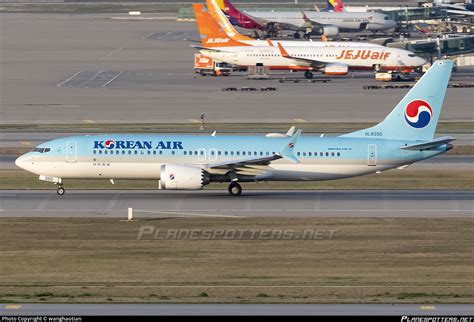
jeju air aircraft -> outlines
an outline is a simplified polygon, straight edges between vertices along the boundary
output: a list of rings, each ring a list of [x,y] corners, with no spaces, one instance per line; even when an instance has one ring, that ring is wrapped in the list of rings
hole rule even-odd
[[[238,196],[242,191],[241,182],[272,181],[315,181],[348,178],[397,168],[402,169],[413,163],[442,154],[451,149],[453,137],[434,138],[453,64],[450,60],[440,60],[435,63],[383,121],[372,127],[335,137],[303,136],[300,130],[290,129],[286,134],[261,136],[245,135],[241,136],[217,135],[107,134],[64,137],[43,143],[14,161],[18,167],[38,175],[39,179],[58,185],[57,193],[62,196],[65,192],[65,184],[68,179],[107,179],[111,181],[123,179],[147,179],[157,181],[160,189],[177,190],[198,190],[212,182],[228,182],[229,195]]]
[[[229,37],[219,25],[209,19],[202,19],[210,16],[202,10],[202,5],[194,5],[202,46],[192,45],[204,55],[225,63],[246,67],[259,65],[267,66],[272,70],[304,71],[305,78],[313,78],[313,71],[321,72],[327,75],[345,75],[351,70],[380,70],[409,72],[423,65],[426,61],[409,51],[401,49],[370,45],[365,46],[360,44],[344,43],[344,46],[316,46],[312,45],[284,46],[279,42],[266,41],[261,46],[249,44],[247,39]]]
[[[355,32],[367,30],[374,31],[384,31],[395,28],[397,26],[396,22],[383,13],[375,12],[365,12],[305,11],[301,12],[297,11],[240,11],[228,0],[224,0],[222,10],[230,17],[230,21],[242,28],[264,30],[268,31],[273,29],[290,30],[295,31],[294,38],[301,38],[300,31],[305,32],[306,39],[315,31],[328,37],[334,37],[340,32]]]

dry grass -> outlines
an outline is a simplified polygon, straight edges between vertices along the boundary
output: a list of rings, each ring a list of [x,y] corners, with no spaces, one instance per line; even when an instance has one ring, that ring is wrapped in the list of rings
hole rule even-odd
[[[2,218],[0,222],[0,263],[0,302],[135,302],[273,303],[473,303],[473,219],[411,219],[403,218],[369,219],[365,218],[273,219],[157,219],[128,223],[113,219],[22,219]],[[337,230],[332,240],[178,240],[136,240],[141,225],[152,225],[164,233],[171,229],[283,229],[301,231],[306,229]]]

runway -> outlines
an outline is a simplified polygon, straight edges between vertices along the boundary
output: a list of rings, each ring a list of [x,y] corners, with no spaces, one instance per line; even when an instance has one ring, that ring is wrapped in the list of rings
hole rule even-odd
[[[55,315],[61,316],[88,315],[213,315],[399,315],[438,316],[442,315],[471,316],[474,311],[473,304],[439,304],[435,305],[425,304],[325,304],[318,305],[310,304],[271,304],[267,305],[251,304],[243,304],[239,305],[229,304],[110,304],[1,304],[0,315],[27,315],[32,316]]]
[[[128,207],[133,208],[135,218],[150,217],[275,217],[287,218],[292,217],[368,217],[388,217],[411,218],[428,217],[439,218],[472,217],[474,213],[474,190],[367,190],[363,191],[357,190],[298,191],[284,190],[246,190],[239,198],[229,196],[225,190],[206,190],[193,192],[185,191],[132,190],[121,191],[99,190],[71,190],[59,197],[53,189],[32,191],[20,190],[0,190],[0,217],[118,217],[126,218]]]

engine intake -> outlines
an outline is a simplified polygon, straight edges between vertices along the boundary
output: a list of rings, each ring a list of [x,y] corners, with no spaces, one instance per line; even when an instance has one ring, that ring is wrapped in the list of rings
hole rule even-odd
[[[210,182],[210,174],[201,168],[193,166],[183,165],[167,164],[161,165],[160,182],[160,188],[170,190],[197,190],[201,189]]]

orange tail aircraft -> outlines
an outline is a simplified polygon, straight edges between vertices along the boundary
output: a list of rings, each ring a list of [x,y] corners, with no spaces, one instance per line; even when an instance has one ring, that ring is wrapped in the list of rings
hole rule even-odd
[[[229,37],[223,29],[212,17],[204,6],[203,4],[193,4],[195,16],[197,23],[200,36],[201,42],[204,47],[213,47],[211,48],[220,47],[243,46],[252,46]],[[239,40],[254,40],[254,39],[240,35]]]

